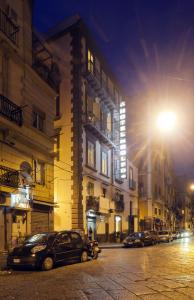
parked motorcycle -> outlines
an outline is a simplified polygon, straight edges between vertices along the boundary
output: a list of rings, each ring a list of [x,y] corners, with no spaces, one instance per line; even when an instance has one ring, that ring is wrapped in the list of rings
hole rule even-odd
[[[88,257],[89,255],[92,259],[96,259],[98,258],[98,254],[101,253],[101,249],[100,249],[97,241],[95,240],[91,241],[90,239],[87,243],[88,253]]]

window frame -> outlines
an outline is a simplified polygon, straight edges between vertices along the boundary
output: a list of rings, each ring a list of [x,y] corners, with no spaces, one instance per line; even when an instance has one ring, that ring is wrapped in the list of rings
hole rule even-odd
[[[108,177],[110,176],[108,176],[109,174],[109,168],[108,164],[109,162],[109,158],[108,151],[104,148],[101,147],[101,175]],[[103,153],[105,154],[107,158],[106,163],[106,167],[107,171],[105,174],[103,171],[103,158],[102,160]]]
[[[86,140],[86,166],[93,169],[94,170],[96,170],[96,142],[93,140],[87,137]],[[89,152],[89,148],[88,146],[90,142],[94,147],[94,164],[92,165],[90,164],[88,158]]]

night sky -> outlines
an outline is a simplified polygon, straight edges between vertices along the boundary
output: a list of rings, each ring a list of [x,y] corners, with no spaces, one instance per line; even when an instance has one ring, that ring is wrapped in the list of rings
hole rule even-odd
[[[101,51],[108,62],[124,90],[127,95],[134,95],[149,89],[156,89],[160,94],[160,98],[164,97],[176,104],[179,111],[183,114],[179,121],[183,123],[179,128],[179,132],[174,140],[174,148],[178,149],[175,156],[179,173],[186,173],[194,176],[194,86],[194,0],[112,0],[95,0],[91,1],[85,0],[35,0],[33,25],[39,32],[45,32],[51,27],[57,23],[75,14],[79,14],[89,28],[97,43]]]

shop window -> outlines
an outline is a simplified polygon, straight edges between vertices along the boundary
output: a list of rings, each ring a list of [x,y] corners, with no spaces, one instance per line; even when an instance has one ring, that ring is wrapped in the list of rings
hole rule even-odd
[[[108,176],[108,153],[104,150],[102,150],[101,153],[101,173],[104,175]]]
[[[115,231],[116,233],[120,233],[122,230],[122,220],[121,216],[115,216]]]
[[[44,131],[45,114],[46,113],[42,113],[44,112],[34,110],[33,113],[33,127],[41,131]]]
[[[88,48],[88,71],[92,73],[94,73],[94,57],[90,50]]]
[[[87,140],[87,165],[90,167],[95,168],[95,156],[96,154],[95,143],[90,141],[91,140]]]
[[[45,183],[45,164],[36,160],[34,160],[34,179],[37,184],[44,185]]]

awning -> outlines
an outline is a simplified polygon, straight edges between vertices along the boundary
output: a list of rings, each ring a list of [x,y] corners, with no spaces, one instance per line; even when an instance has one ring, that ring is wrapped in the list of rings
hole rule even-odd
[[[32,202],[36,204],[49,206],[52,207],[57,207],[58,204],[57,203],[53,203],[39,200],[33,199],[33,201]]]

